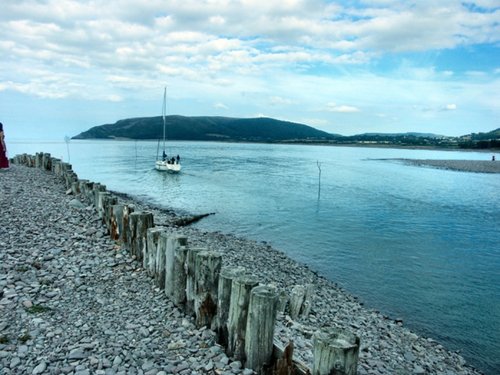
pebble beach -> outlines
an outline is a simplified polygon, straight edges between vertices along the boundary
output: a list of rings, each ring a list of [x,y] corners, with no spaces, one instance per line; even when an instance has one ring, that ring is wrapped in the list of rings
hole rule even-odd
[[[81,202],[78,197],[68,194],[61,180],[49,171],[14,165],[9,170],[0,171],[0,374],[121,374],[165,375],[170,374],[253,374],[252,370],[245,369],[239,361],[233,361],[216,342],[215,333],[206,328],[196,328],[193,317],[184,314],[156,287],[142,266],[108,236],[93,206]],[[296,285],[314,285],[314,298],[310,314],[294,321],[285,312],[279,314],[275,330],[275,339],[285,344],[292,339],[294,343],[294,356],[308,367],[312,367],[312,334],[322,327],[334,327],[354,333],[361,338],[358,374],[405,374],[472,375],[481,373],[468,365],[459,354],[448,350],[431,338],[422,337],[406,328],[401,320],[364,307],[356,298],[305,266],[290,259],[282,252],[267,244],[217,232],[208,232],[189,227],[178,228],[173,224],[179,217],[177,213],[157,208],[117,193],[120,202],[134,203],[136,210],[152,211],[156,225],[187,236],[189,246],[204,247],[221,252],[225,267],[242,266],[254,273],[262,284],[272,284],[285,293]]]
[[[466,172],[481,173],[500,173],[500,161],[484,160],[443,160],[421,159],[396,159],[411,165],[451,170]]]

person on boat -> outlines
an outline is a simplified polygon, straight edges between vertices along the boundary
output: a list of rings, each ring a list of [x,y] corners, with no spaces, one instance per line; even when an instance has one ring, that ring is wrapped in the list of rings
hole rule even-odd
[[[165,151],[163,151],[162,159],[163,161],[167,160],[167,153],[166,155]]]
[[[4,136],[3,125],[0,121],[0,169],[4,168],[5,169],[9,168],[9,162],[7,156],[7,152],[6,145],[4,140]]]
[[[492,156],[492,161],[495,161],[495,155]]]
[[[179,164],[180,164],[180,157],[178,154],[176,158],[176,163]]]

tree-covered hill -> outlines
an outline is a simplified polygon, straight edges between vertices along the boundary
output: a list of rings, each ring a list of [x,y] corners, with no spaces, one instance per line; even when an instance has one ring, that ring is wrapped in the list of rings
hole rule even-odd
[[[489,132],[481,133],[474,133],[457,137],[452,137],[427,133],[410,132],[406,133],[367,133],[349,136],[328,133],[303,124],[295,123],[268,118],[246,118],[212,117],[207,116],[193,117],[173,115],[166,117],[166,139],[171,140],[249,142],[314,143],[349,145],[403,147],[418,147],[478,149],[500,149],[500,128]],[[162,116],[154,117],[135,118],[120,120],[113,124],[96,126],[72,138],[74,139],[126,139],[157,140],[163,138],[163,121]]]
[[[250,118],[246,119],[223,117],[189,117],[172,115],[166,117],[166,138],[172,140],[191,140],[210,141],[217,140],[263,142],[277,142],[303,140],[331,140],[336,136],[306,125],[267,118]],[[162,117],[136,118],[121,120],[113,124],[108,124],[94,127],[72,138],[74,139],[115,139],[119,138],[138,139],[161,139],[163,135],[163,122]]]

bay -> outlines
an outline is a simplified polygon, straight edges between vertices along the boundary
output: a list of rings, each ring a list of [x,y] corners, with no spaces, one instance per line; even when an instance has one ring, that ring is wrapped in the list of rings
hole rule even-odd
[[[166,152],[171,156],[181,154],[183,170],[178,176],[153,170],[157,149],[157,142],[139,141],[96,141],[46,142],[18,140],[8,144],[11,155],[44,151],[70,162],[79,177],[105,184],[108,189],[130,194],[150,203],[190,213],[216,213],[195,224],[201,229],[229,233],[269,243],[361,298],[367,307],[379,310],[393,318],[401,318],[409,328],[439,341],[449,349],[460,350],[469,363],[489,374],[500,373],[500,281],[500,175],[459,172],[412,166],[385,159],[397,158],[490,160],[489,153],[403,149],[196,142],[174,142]]]

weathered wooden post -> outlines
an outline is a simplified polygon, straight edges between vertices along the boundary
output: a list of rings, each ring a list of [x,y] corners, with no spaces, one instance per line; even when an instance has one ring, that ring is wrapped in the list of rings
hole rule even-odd
[[[97,211],[98,206],[99,192],[105,192],[106,190],[106,186],[99,183],[94,183],[93,188],[93,202],[94,206],[96,209]]]
[[[228,328],[227,328],[230,305],[233,279],[245,271],[245,267],[232,267],[228,268],[222,268],[219,277],[217,311],[217,316],[214,330],[216,330],[218,343],[227,348],[228,344]]]
[[[247,275],[243,274],[233,279],[231,290],[230,303],[228,314],[227,328],[228,336],[227,354],[233,357],[237,360],[244,361],[245,357],[245,341],[247,325],[248,311],[251,293],[252,289],[259,284],[258,279],[252,275]]]
[[[314,349],[314,355],[312,375],[357,375],[357,370],[360,342],[360,338],[351,333],[330,328],[330,329],[319,331],[315,333],[313,341]]]
[[[59,164],[61,160],[57,158],[53,157],[51,157],[51,172],[55,174],[55,170],[57,165]]]
[[[124,204],[116,204],[111,207],[112,214],[111,212],[111,223],[110,236],[112,240],[118,241],[122,235],[123,229],[123,220]]]
[[[272,366],[272,357],[273,347],[274,329],[276,317],[276,311],[278,299],[278,293],[275,287],[268,286],[257,286],[251,292],[247,322],[245,341],[245,354],[246,358],[245,367],[255,370],[258,374],[262,374]]]
[[[35,167],[38,168],[42,168],[43,164],[43,153],[36,153],[35,156]]]
[[[150,212],[142,212],[139,218],[137,229],[138,232],[136,238],[137,243],[136,247],[138,259],[142,259],[148,253],[147,246],[147,230],[152,227],[154,227],[154,215]]]
[[[156,260],[158,247],[158,243],[160,235],[166,229],[159,227],[152,227],[147,229],[147,257],[144,257],[143,262],[143,266],[151,277],[154,277],[156,272]]]
[[[82,195],[82,196],[86,201],[86,195],[85,191],[88,183],[90,181],[83,179],[79,179],[77,182],[78,186],[77,188],[78,194]]]
[[[184,261],[181,268],[180,264],[176,270],[175,263],[175,253],[177,248],[183,246],[187,246],[187,242],[188,240],[186,236],[181,236],[172,234],[168,236],[166,247],[165,258],[165,293],[168,297],[172,299],[174,292],[174,280],[176,272],[180,272],[185,273],[184,266]],[[185,289],[185,284],[182,288]]]
[[[293,287],[291,293],[289,303],[289,307],[290,317],[294,320],[300,317],[308,315],[310,311],[312,304],[312,298],[314,285],[310,284],[305,285],[297,285]]]
[[[104,214],[104,201],[105,197],[109,196],[112,194],[106,191],[98,191],[97,194],[96,209],[99,217],[102,221]]]
[[[117,204],[118,198],[115,196],[110,194],[106,196],[105,196],[103,200],[103,222],[105,225],[109,234],[111,233],[112,227],[113,205]]]
[[[194,306],[196,318],[196,323],[197,327],[207,326],[208,328],[212,328],[212,322],[216,315],[217,303],[218,281],[220,271],[222,263],[222,254],[212,251],[201,251],[196,254],[195,263],[195,293]]]
[[[129,215],[128,220],[127,241],[128,247],[128,251],[130,256],[135,256],[136,252],[136,247],[135,249],[136,244],[137,228],[138,223],[141,212],[134,212]]]
[[[162,291],[165,287],[165,281],[166,277],[165,273],[166,261],[166,254],[167,244],[169,237],[169,233],[166,231],[162,231],[159,236],[157,246],[156,258],[155,263],[156,269],[154,278],[156,287],[157,285]]]
[[[45,170],[50,171],[51,169],[51,157],[49,153],[44,153],[42,157],[42,164],[43,164],[42,168]]]
[[[130,255],[135,256],[137,259],[142,260],[143,254],[144,249],[143,248],[146,242],[147,229],[154,226],[153,214],[149,212],[135,212],[130,215],[129,227],[131,236],[129,240],[130,244],[130,248],[129,251]]]
[[[84,183],[84,187],[82,191],[84,195],[86,201],[91,204],[93,203],[94,189],[94,182],[87,181],[89,182]]]
[[[186,263],[186,278],[187,276],[186,285],[186,312],[193,315],[195,314],[194,305],[195,296],[196,292],[195,287],[196,282],[195,271],[196,255],[200,252],[204,251],[208,251],[208,248],[188,248]]]
[[[71,184],[71,191],[74,196],[76,196],[80,194],[80,186],[78,181],[76,181]]]
[[[174,259],[174,264],[172,284],[173,286],[172,295],[171,297],[174,304],[179,307],[183,307],[186,302],[186,285],[187,277],[185,265],[187,257],[188,250],[188,246],[178,246],[175,248]]]

